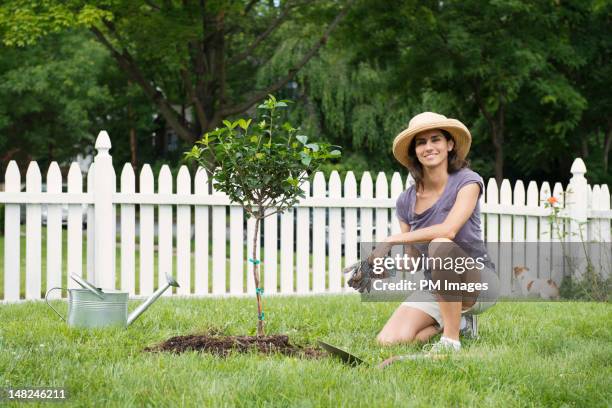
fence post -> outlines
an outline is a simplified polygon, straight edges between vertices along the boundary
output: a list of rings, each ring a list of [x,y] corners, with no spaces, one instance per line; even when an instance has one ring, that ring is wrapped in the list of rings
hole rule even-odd
[[[569,250],[572,262],[569,272],[573,275],[579,277],[581,274],[586,260],[580,246],[581,241],[588,242],[587,231],[588,197],[588,185],[585,176],[586,171],[586,166],[581,158],[576,158],[571,167],[572,176],[569,183],[566,195],[566,207],[568,211],[569,221],[569,231],[568,240],[570,244]]]
[[[113,216],[113,206],[112,197],[115,186],[115,174],[112,162],[112,158],[109,152],[111,144],[107,131],[101,131],[96,140],[95,146],[97,153],[94,159],[95,167],[93,182],[94,216],[95,233],[94,240],[94,265],[92,282],[97,286],[105,288],[115,288],[115,267],[114,262],[115,240],[113,233],[116,220]]]
[[[12,301],[20,299],[20,289],[21,283],[20,270],[21,248],[21,228],[20,226],[21,214],[20,204],[6,204],[5,209],[4,228],[4,300]],[[5,191],[11,193],[21,192],[21,176],[16,162],[12,159],[8,165],[5,175]]]

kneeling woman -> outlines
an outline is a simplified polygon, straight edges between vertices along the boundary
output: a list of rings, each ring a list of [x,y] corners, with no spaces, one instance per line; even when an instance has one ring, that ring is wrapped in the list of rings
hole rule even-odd
[[[443,335],[439,343],[434,345],[434,351],[460,350],[459,332],[462,312],[477,313],[493,305],[498,286],[493,266],[488,257],[481,236],[479,199],[484,187],[482,178],[468,167],[466,159],[471,143],[470,131],[461,122],[435,113],[425,112],[414,117],[407,128],[394,139],[393,152],[397,160],[408,168],[416,183],[401,194],[396,203],[396,210],[400,223],[402,233],[390,236],[385,241],[386,245],[411,244],[431,259],[451,257],[455,259],[462,257],[481,258],[480,269],[444,270],[440,265],[424,270],[425,278],[441,283],[442,290],[414,294],[414,301],[406,301],[400,305],[377,336],[379,344],[391,344],[416,341],[426,341],[443,329]],[[471,283],[488,281],[488,290],[478,292],[443,290],[446,282]]]

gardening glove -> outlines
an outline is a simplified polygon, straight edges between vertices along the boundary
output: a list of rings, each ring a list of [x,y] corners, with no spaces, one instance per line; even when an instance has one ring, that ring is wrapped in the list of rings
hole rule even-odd
[[[386,270],[379,274],[375,273],[371,264],[366,260],[364,261],[359,261],[342,270],[346,274],[350,274],[348,285],[361,293],[367,292],[369,293],[372,287],[373,279],[384,279],[392,275]]]
[[[364,293],[364,291],[370,292],[371,288],[371,284],[372,266],[366,261],[359,261],[342,270],[346,274],[350,274],[349,276],[348,285],[356,290],[361,293]]]

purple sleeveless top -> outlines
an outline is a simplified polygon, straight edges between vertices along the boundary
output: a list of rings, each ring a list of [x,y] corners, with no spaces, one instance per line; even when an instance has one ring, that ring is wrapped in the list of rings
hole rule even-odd
[[[399,220],[409,225],[412,231],[434,225],[443,223],[455,203],[458,191],[463,187],[469,184],[476,183],[480,188],[479,199],[484,189],[484,182],[480,175],[470,169],[464,168],[449,174],[444,191],[437,201],[428,209],[419,214],[414,212],[416,197],[415,184],[399,195],[396,204],[396,212]],[[469,219],[456,234],[454,241],[462,247],[472,256],[482,256],[486,254],[486,249],[481,237],[480,203],[478,201],[475,208]],[[489,267],[494,267],[490,263]],[[489,259],[488,255],[485,259]]]

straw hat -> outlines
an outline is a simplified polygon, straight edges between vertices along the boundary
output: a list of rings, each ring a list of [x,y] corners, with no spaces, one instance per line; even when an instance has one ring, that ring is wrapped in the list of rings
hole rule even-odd
[[[465,159],[469,151],[471,143],[471,134],[465,125],[461,122],[455,119],[448,118],[443,115],[431,112],[423,112],[413,117],[410,121],[408,127],[396,136],[393,143],[393,153],[396,159],[403,165],[407,167],[411,164],[412,160],[409,158],[408,149],[415,135],[421,132],[434,129],[442,129],[448,131],[452,136],[454,140],[456,153],[459,158]]]

